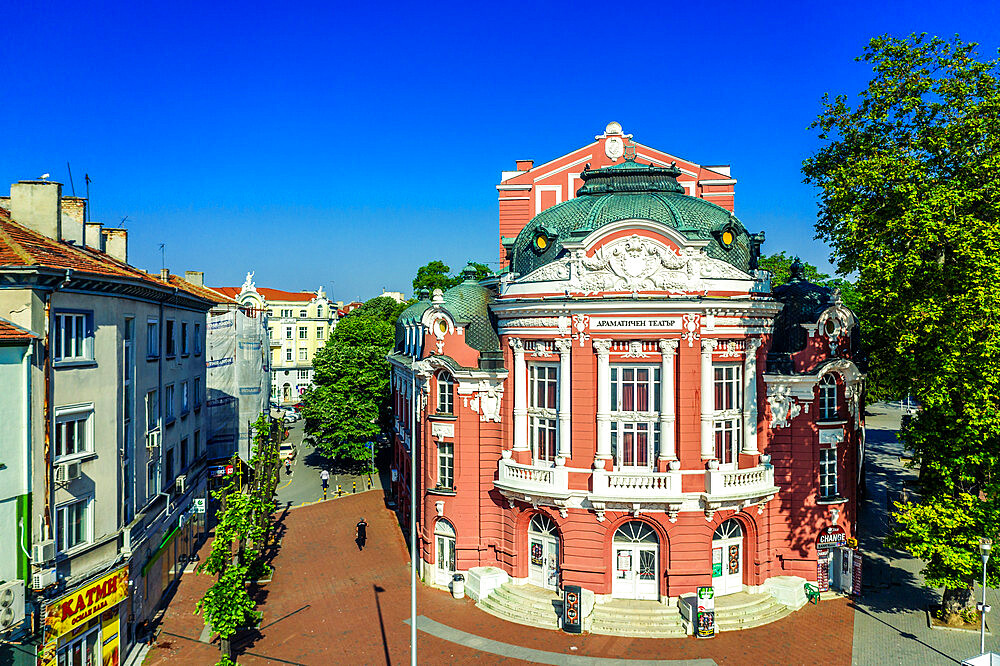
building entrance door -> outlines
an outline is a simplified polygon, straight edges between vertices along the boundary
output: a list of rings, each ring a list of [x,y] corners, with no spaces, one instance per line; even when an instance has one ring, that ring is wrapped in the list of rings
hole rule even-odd
[[[743,591],[743,534],[739,523],[733,518],[722,523],[715,531],[712,542],[712,556],[713,586],[716,597]]]
[[[530,521],[528,533],[529,559],[529,581],[533,584],[551,590],[557,590],[559,583],[559,541],[555,524],[550,518],[542,514],[536,514]]]
[[[619,528],[615,534],[612,546],[612,565],[613,569],[612,596],[616,598],[659,600],[658,571],[658,540],[652,528],[645,523],[638,521],[630,521]]]
[[[451,582],[456,569],[455,544],[455,532],[453,527],[447,520],[439,519],[435,527],[435,582],[439,585],[446,586]]]

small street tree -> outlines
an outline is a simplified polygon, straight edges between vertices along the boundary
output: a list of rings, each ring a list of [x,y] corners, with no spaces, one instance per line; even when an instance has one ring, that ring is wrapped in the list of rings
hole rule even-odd
[[[446,290],[460,283],[464,278],[460,275],[450,275],[450,267],[440,260],[434,260],[419,268],[412,282],[414,294],[425,288],[431,293],[437,288]],[[474,279],[478,281],[490,276],[492,272],[487,265],[476,262],[469,262],[476,271]]]
[[[277,443],[267,414],[261,414],[253,426],[254,437],[249,473],[244,474],[242,461],[235,454],[232,460],[234,472],[227,480],[226,485],[212,494],[220,503],[211,551],[197,571],[217,575],[217,580],[207,591],[196,607],[210,628],[219,634],[224,664],[231,658],[230,638],[240,629],[260,619],[255,604],[247,590],[247,583],[266,575],[268,566],[263,557],[272,536],[275,496],[280,467]]]
[[[833,289],[839,289],[843,301],[846,306],[856,312],[857,294],[853,283],[843,278],[835,278],[825,273],[821,273],[815,266],[807,262],[802,262],[805,270],[806,279],[810,282]],[[773,274],[772,281],[772,287],[787,283],[790,278],[790,268],[795,259],[784,251],[760,257],[758,261],[758,268],[769,271]]]
[[[820,203],[817,236],[831,245],[839,274],[857,274],[858,310],[865,323],[870,362],[869,385],[875,397],[915,395],[923,410],[900,435],[920,469],[920,498],[896,506],[895,527],[887,543],[924,559],[927,585],[945,587],[944,605],[953,615],[967,605],[980,562],[975,546],[979,537],[996,537],[1000,524],[1000,288],[1000,68],[997,60],[980,60],[975,44],[911,34],[907,39],[884,36],[872,39],[859,60],[872,65],[873,76],[853,107],[845,96],[824,99],[822,113],[813,125],[824,145],[802,165],[806,181],[819,187]],[[998,583],[995,557],[989,572],[993,586]]]

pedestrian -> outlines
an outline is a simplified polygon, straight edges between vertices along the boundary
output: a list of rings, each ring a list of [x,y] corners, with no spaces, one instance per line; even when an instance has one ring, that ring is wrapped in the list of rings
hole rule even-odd
[[[364,518],[362,516],[356,527],[356,540],[359,550],[362,550],[366,543],[367,533],[367,524]]]
[[[286,456],[285,461],[286,474],[291,475],[292,473],[291,458]]]
[[[324,497],[327,493],[327,490],[329,486],[329,479],[330,475],[328,471],[324,469],[321,471],[320,475]]]

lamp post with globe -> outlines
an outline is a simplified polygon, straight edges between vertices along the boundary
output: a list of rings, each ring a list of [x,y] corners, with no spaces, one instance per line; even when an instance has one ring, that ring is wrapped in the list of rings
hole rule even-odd
[[[986,604],[986,593],[987,573],[986,566],[990,556],[992,545],[991,539],[985,538],[980,538],[979,550],[981,554],[983,566],[982,595],[982,602],[977,604],[977,608],[980,612],[981,616],[981,641],[980,654],[985,654],[985,620],[986,614],[991,610],[990,606]]]

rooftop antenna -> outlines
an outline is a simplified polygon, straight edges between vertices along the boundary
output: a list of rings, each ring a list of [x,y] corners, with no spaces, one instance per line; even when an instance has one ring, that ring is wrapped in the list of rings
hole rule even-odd
[[[85,221],[89,222],[91,219],[91,202],[90,198],[89,187],[91,180],[89,174],[85,173],[86,194],[86,198],[87,204],[85,210]]]
[[[164,242],[159,244],[159,248],[161,255],[161,272],[165,267],[165,254],[164,250],[165,246]]]
[[[67,163],[67,167],[69,175],[69,178],[71,186],[72,195],[75,197],[76,196],[75,191],[75,186],[73,180],[72,173],[69,160]]]
[[[129,216],[127,215],[125,215],[121,220],[118,226],[118,228],[121,228],[124,224],[126,220],[127,220]],[[162,250],[162,246],[161,244],[161,248]]]

